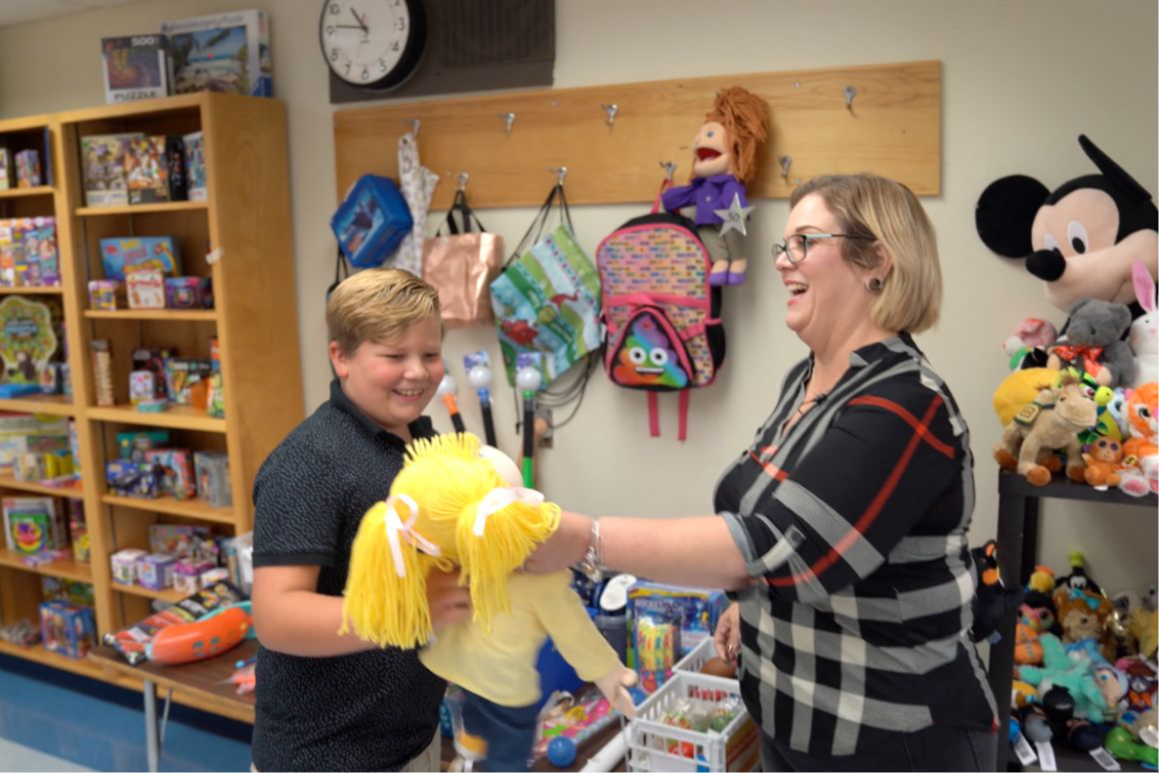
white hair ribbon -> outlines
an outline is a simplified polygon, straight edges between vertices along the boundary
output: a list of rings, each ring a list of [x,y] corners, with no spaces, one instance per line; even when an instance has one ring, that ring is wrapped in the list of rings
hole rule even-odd
[[[479,504],[474,524],[474,535],[481,538],[484,534],[486,520],[491,515],[514,503],[519,502],[534,506],[543,503],[544,495],[536,490],[519,487],[500,487],[489,492]]]
[[[424,553],[436,557],[442,555],[439,547],[427,540],[413,529],[419,513],[419,508],[414,499],[405,494],[392,495],[386,500],[387,510],[385,521],[386,533],[394,561],[396,572],[399,577],[405,577],[405,569],[402,552],[400,535]],[[411,514],[407,521],[403,522],[395,507],[399,501],[407,505]]]

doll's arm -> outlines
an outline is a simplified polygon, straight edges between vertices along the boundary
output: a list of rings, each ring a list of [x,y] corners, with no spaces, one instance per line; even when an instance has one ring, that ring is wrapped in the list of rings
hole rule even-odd
[[[672,212],[687,206],[691,206],[694,202],[695,189],[693,185],[685,186],[671,187],[664,191],[661,197],[662,204],[665,211]]]
[[[574,667],[580,678],[594,683],[613,706],[627,716],[635,717],[635,709],[627,689],[636,683],[636,674],[621,664],[617,655],[595,626],[577,595],[569,586],[570,572],[560,572],[537,579],[536,604],[536,614],[566,661]]]

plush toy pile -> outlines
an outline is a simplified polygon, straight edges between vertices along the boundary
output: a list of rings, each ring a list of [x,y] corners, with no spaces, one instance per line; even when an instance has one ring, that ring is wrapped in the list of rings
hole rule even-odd
[[[1071,574],[1057,579],[1049,567],[1037,566],[1025,590],[1017,624],[1012,719],[1029,741],[1037,743],[1063,743],[1086,752],[1102,746],[1121,759],[1136,760],[1153,768],[1157,762],[1159,716],[1154,705],[1157,686],[1155,660],[1157,641],[1156,585],[1151,585],[1143,595],[1128,590],[1109,598],[1087,574],[1081,552],[1071,555]]]
[[[1159,338],[1156,285],[1159,274],[1159,213],[1148,192],[1083,135],[1079,143],[1101,173],[1072,179],[1051,193],[1041,182],[1019,174],[994,181],[979,198],[976,214],[978,233],[991,250],[1007,258],[1025,258],[1027,271],[1043,281],[1048,301],[1069,315],[1059,330],[1048,320],[1026,318],[1004,345],[1012,371],[995,391],[993,403],[1005,433],[994,454],[1001,467],[1024,475],[1032,485],[1046,485],[1064,467],[1068,478],[1100,488],[1117,488],[1135,497],[1159,492],[1159,452],[1156,410],[1159,374]]]

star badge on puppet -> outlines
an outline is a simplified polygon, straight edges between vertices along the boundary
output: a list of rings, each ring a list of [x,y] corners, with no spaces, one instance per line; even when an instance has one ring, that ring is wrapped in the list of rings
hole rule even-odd
[[[741,206],[739,195],[735,192],[730,206],[726,209],[714,210],[714,214],[722,219],[720,233],[722,237],[733,229],[740,232],[742,236],[747,236],[746,221],[750,212],[755,208],[751,205],[746,207]]]

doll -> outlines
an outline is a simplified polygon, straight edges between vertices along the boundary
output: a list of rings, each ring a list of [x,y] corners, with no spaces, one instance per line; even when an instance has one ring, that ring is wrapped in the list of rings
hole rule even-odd
[[[665,209],[670,212],[695,205],[694,221],[700,238],[713,261],[709,277],[710,285],[743,285],[747,269],[747,255],[741,238],[747,234],[744,224],[749,210],[746,194],[746,186],[756,171],[757,146],[769,137],[769,110],[763,99],[740,87],[730,87],[718,92],[712,111],[708,113],[693,142],[693,161],[690,185],[667,189],[662,198]]]
[[[536,491],[512,485],[500,472],[506,470],[519,482],[515,464],[492,448],[483,456],[477,436],[462,433],[417,441],[410,446],[403,470],[396,476],[388,500],[374,506],[364,517],[353,547],[341,629],[384,647],[423,648],[419,656],[427,669],[465,689],[464,730],[486,741],[488,770],[525,770],[536,732],[540,692],[535,662],[547,635],[584,680],[593,681],[613,706],[631,717],[635,712],[626,688],[636,681],[590,619],[578,596],[570,589],[570,572],[542,576],[517,572],[530,553],[559,527],[560,509]],[[448,570],[460,566],[462,582],[469,584],[474,616],[472,622],[446,626],[433,641],[425,578],[433,568]]]

